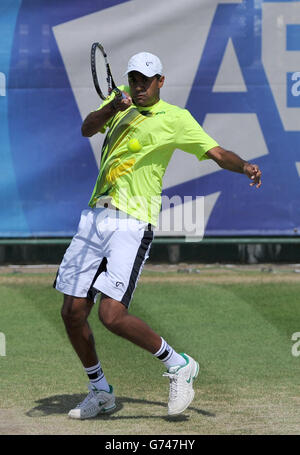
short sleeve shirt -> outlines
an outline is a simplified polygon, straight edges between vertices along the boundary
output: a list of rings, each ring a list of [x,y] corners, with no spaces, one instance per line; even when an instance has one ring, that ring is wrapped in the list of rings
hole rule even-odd
[[[106,123],[100,132],[104,133],[108,130],[103,146],[99,173],[89,204],[93,208],[100,196],[107,195],[112,196],[112,203],[121,210],[138,219],[156,225],[161,205],[161,198],[163,177],[174,150],[178,148],[186,152],[193,154],[200,160],[207,159],[206,152],[219,144],[207,134],[191,114],[187,110],[160,100],[155,105],[148,107],[142,107],[133,105],[123,112],[119,112]],[[114,93],[102,103],[99,109],[111,101]],[[121,85],[120,89],[130,93],[129,87]],[[132,149],[132,139],[138,146]]]

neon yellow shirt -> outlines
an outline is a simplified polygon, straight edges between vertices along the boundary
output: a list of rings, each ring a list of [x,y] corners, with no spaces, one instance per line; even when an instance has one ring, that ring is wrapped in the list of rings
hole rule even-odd
[[[94,207],[99,197],[105,195],[112,196],[112,204],[135,218],[157,225],[161,204],[162,180],[173,153],[176,148],[195,155],[200,160],[206,159],[205,153],[212,148],[218,146],[217,142],[208,135],[188,111],[160,100],[156,104],[150,107],[142,107],[133,105],[123,112],[119,112],[107,122],[100,132],[104,133],[108,127],[109,129],[103,145],[101,162],[99,174],[88,206]],[[103,102],[99,109],[112,100],[114,93]],[[130,93],[129,86],[119,86],[121,90]],[[132,149],[130,145],[133,138],[138,146]]]

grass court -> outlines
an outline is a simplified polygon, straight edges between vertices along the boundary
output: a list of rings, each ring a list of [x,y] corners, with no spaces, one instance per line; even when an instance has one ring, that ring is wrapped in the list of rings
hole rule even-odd
[[[200,362],[200,372],[195,384],[196,396],[191,406],[181,416],[167,417],[168,379],[162,376],[165,368],[158,360],[127,341],[117,337],[105,329],[98,320],[95,307],[89,320],[94,332],[97,349],[107,379],[114,387],[118,406],[112,414],[85,421],[75,421],[68,418],[67,412],[87,395],[87,377],[67,338],[60,315],[62,295],[51,287],[57,269],[49,267],[43,269],[12,267],[0,268],[0,331],[5,335],[6,355],[0,357],[0,434],[70,434],[143,435],[292,434],[299,434],[300,376],[300,357],[292,356],[292,334],[300,331],[300,276],[295,267],[249,267],[201,266],[145,266],[129,310],[143,319],[179,352],[185,351]]]

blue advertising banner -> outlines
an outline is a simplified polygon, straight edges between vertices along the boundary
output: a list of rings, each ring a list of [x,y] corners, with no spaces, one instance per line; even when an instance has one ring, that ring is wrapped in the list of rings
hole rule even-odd
[[[100,134],[90,139],[81,136],[81,123],[88,113],[99,107],[99,99],[93,87],[90,69],[90,46],[95,41],[101,41],[109,52],[116,83],[125,83],[123,75],[129,58],[135,53],[146,50],[160,56],[164,66],[166,81],[160,96],[166,101],[187,108],[208,133],[223,147],[260,166],[263,172],[263,186],[258,190],[250,187],[247,177],[221,169],[208,159],[201,163],[192,155],[176,149],[164,178],[163,195],[171,198],[175,196],[204,197],[204,227],[206,236],[298,236],[300,229],[300,1],[242,0],[151,0],[2,0],[0,4],[0,150],[1,176],[0,201],[0,237],[50,237],[71,236],[75,233],[81,211],[86,208],[98,174],[99,158],[103,139]]]

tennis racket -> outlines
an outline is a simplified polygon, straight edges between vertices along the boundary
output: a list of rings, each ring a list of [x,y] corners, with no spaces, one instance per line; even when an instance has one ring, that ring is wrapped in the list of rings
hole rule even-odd
[[[115,92],[115,96],[119,98],[125,98],[125,95],[117,88],[113,79],[111,71],[106,52],[101,44],[97,42],[92,44],[91,51],[91,70],[94,84],[96,91],[101,99],[104,100],[113,92]]]

